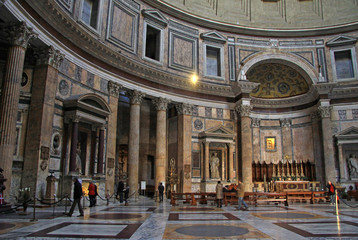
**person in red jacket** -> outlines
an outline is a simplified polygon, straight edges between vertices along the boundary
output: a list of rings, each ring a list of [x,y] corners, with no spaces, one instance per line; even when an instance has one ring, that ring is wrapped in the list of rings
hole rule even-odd
[[[96,205],[96,188],[95,184],[91,181],[88,188],[89,193],[88,193],[90,201],[90,206],[88,207],[92,207]]]

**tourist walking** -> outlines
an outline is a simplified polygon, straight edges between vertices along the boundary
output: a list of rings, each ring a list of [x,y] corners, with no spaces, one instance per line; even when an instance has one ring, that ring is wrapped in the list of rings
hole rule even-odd
[[[241,205],[243,204],[245,208],[244,209],[244,210],[248,210],[248,206],[244,200],[245,187],[244,183],[239,180],[238,183],[237,193],[238,201],[238,210],[241,210]]]
[[[160,202],[163,201],[164,189],[164,185],[160,182],[159,187],[158,185],[159,199]]]
[[[79,210],[80,214],[78,217],[83,216],[84,216],[83,210],[81,204],[81,199],[83,194],[82,190],[82,186],[78,179],[78,178],[75,177],[73,180],[74,184],[73,198],[73,202],[70,210],[67,216],[71,217],[74,211],[76,205],[78,205]]]

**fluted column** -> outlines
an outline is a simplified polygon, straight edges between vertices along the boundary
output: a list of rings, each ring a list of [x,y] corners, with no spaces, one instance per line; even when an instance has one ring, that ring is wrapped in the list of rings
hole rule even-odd
[[[124,88],[120,84],[113,82],[109,81],[108,84],[109,100],[109,104],[111,109],[111,113],[108,119],[108,127],[109,131],[107,131],[107,150],[106,154],[108,159],[113,159],[115,165],[111,166],[107,160],[107,168],[106,179],[108,183],[106,186],[106,193],[108,189],[111,193],[117,190],[113,188],[118,184],[119,176],[119,170],[118,161],[116,157],[116,147],[117,145],[116,140],[117,132],[117,128],[118,114],[117,116],[118,108],[118,100],[120,96],[120,91]],[[110,167],[114,167],[116,169],[111,169]],[[112,175],[110,174],[112,171]]]
[[[244,103],[246,104],[241,104],[236,107],[236,110],[240,116],[240,122],[241,120],[240,126],[241,126],[240,130],[241,148],[241,160],[242,176],[242,180],[245,184],[245,191],[252,191],[252,139],[251,118],[249,117],[252,107],[249,103]]]
[[[177,104],[176,107],[178,114],[178,163],[182,163],[183,169],[183,174],[182,185],[183,187],[182,192],[191,192],[191,167],[192,169],[191,162],[191,156],[192,150],[191,146],[192,142],[191,140],[192,136],[191,137],[192,130],[191,117],[193,109],[193,105],[185,103]]]
[[[36,66],[34,70],[32,85],[32,94],[29,112],[26,139],[26,146],[24,156],[23,178],[22,187],[30,187],[34,189],[34,184],[36,181],[38,185],[45,183],[48,176],[49,166],[49,154],[47,154],[51,148],[52,137],[53,133],[53,125],[55,109],[55,102],[58,79],[59,68],[65,56],[51,46],[50,47],[35,48],[34,54],[36,61]],[[38,186],[37,190],[41,190]]]
[[[15,145],[16,129],[16,119],[20,94],[20,84],[24,65],[25,53],[29,40],[37,36],[32,30],[31,28],[27,27],[25,23],[18,24],[14,24],[9,26],[6,30],[9,36],[10,47],[8,50],[7,60],[1,95],[0,118],[0,167],[4,170],[4,174],[7,180],[4,184],[6,188],[4,192],[5,200],[9,200],[9,196],[11,183],[12,168],[13,154]]]
[[[130,100],[130,126],[129,135],[128,158],[128,183],[130,187],[130,194],[134,193],[138,188],[139,178],[138,180],[139,168],[139,148],[140,126],[140,104],[142,101],[144,94],[141,92],[134,90],[132,91],[128,91],[127,94]]]
[[[318,108],[319,113],[321,117],[322,130],[323,142],[323,149],[324,159],[325,171],[326,179],[324,180],[329,181],[336,182],[336,167],[334,159],[333,141],[331,123],[331,118],[330,120],[332,105],[331,107],[328,100],[325,101],[323,100],[320,101],[320,105]]]
[[[160,98],[153,99],[153,103],[157,110],[156,138],[155,173],[155,190],[156,194],[160,182],[163,182],[163,186],[166,179],[166,174],[167,152],[167,129],[166,125],[167,121],[167,117],[166,111],[168,106],[169,100],[164,98],[158,97]],[[159,201],[159,197],[157,193],[157,196],[156,200]]]

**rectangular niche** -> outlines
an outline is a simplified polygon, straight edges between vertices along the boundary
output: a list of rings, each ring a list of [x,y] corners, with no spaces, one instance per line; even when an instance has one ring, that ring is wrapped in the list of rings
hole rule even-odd
[[[128,6],[125,2],[115,0],[111,1],[109,9],[107,34],[106,39],[110,42],[117,46],[121,47],[130,52],[136,53],[137,49],[137,33],[139,18],[139,7]]]

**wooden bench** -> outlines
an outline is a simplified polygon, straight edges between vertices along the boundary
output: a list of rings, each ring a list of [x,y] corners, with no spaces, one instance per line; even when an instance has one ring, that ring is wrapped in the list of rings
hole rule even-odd
[[[305,201],[307,202],[308,200],[311,204],[312,202],[312,192],[310,191],[288,191],[287,193],[286,191],[287,197],[287,201],[293,201],[291,202],[297,201],[301,202]]]
[[[316,191],[312,192],[312,199],[311,203],[315,203],[317,200],[317,203],[321,201],[322,200],[323,202],[327,202],[329,199],[329,197],[328,197],[326,192],[324,191]]]
[[[255,207],[259,204],[257,203],[268,203],[272,202],[277,203],[285,203],[285,206],[288,206],[287,195],[286,193],[255,193],[254,197],[254,201]]]

